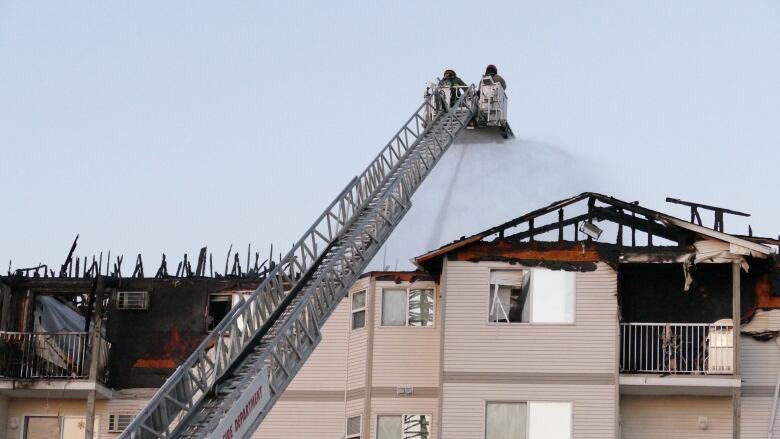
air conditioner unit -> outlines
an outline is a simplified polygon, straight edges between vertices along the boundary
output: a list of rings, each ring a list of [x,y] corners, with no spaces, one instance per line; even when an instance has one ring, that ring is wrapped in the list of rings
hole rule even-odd
[[[119,310],[147,310],[149,307],[149,295],[148,291],[119,291],[117,294],[116,308]]]

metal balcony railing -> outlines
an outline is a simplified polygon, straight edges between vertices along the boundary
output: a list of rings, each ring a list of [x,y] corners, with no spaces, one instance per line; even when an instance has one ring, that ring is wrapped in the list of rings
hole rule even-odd
[[[697,374],[708,375],[733,373],[734,357],[734,332],[732,324],[706,323],[697,324],[659,323],[621,323],[621,336],[620,369],[624,373]]]
[[[89,377],[91,351],[89,332],[14,332],[0,331],[0,377],[18,379],[85,379]],[[104,383],[107,377],[110,343],[101,337],[100,357],[98,364],[98,379]]]

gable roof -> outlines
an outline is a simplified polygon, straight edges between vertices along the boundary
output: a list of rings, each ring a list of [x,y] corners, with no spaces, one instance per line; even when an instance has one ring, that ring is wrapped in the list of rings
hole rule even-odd
[[[652,236],[658,236],[669,241],[683,242],[692,244],[696,239],[712,239],[731,244],[750,255],[765,258],[776,253],[775,249],[768,245],[779,245],[780,241],[767,238],[756,238],[729,234],[697,224],[654,210],[640,206],[637,202],[629,203],[613,197],[591,192],[585,192],[576,196],[554,202],[547,206],[528,213],[504,223],[467,237],[465,236],[449,244],[415,258],[414,262],[419,266],[476,242],[482,241],[494,235],[501,239],[507,238],[519,240],[527,238],[532,241],[536,235],[558,231],[559,242],[563,240],[563,229],[572,225],[576,231],[582,221],[608,220],[620,225],[616,244],[623,245],[622,230],[625,225],[631,228],[633,245],[633,234],[637,230],[645,232],[648,237],[648,245],[652,245]],[[587,200],[587,212],[567,219],[564,215],[564,208]],[[538,227],[534,220],[558,211],[557,221]],[[527,225],[527,229],[511,235],[506,232],[523,224]],[[597,207],[597,202],[604,205]]]

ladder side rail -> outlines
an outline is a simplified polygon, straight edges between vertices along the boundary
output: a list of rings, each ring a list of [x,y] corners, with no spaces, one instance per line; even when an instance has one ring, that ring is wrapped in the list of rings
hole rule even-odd
[[[384,226],[381,230],[376,230],[376,238],[367,230],[371,229],[363,226],[364,240],[374,239],[375,244],[365,258],[354,259],[356,263],[349,267],[337,267],[331,270],[331,278],[322,280],[324,285],[332,285],[313,289],[312,296],[323,295],[330,289],[339,284],[345,285],[340,293],[335,296],[339,299],[329,305],[325,312],[313,319],[323,323],[333,313],[349,287],[364,269],[411,207],[411,197],[436,163],[472,117],[468,116],[464,118],[461,125],[452,133],[442,133],[443,140],[431,142],[438,145],[438,150],[433,162],[425,163],[423,158],[419,157],[414,166],[410,165],[399,179],[399,183],[395,185],[383,200],[381,208],[371,224]],[[272,382],[272,397],[265,409],[253,421],[249,432],[253,432],[257,428],[286,387],[291,382],[292,376],[282,382]],[[294,364],[288,364],[284,367],[277,367],[276,371],[282,373],[277,376],[282,376],[285,370],[299,370],[305,360]],[[337,275],[345,269],[350,275],[352,279],[345,279]],[[416,172],[421,163],[425,169],[424,173]],[[316,342],[309,350],[310,353],[321,339]],[[305,306],[313,302],[304,299]],[[270,357],[272,363],[278,355]],[[473,102],[468,100],[464,104]],[[475,114],[473,108],[471,114]]]
[[[263,367],[269,365],[271,398],[262,412],[252,421],[253,431],[287,386],[321,339],[320,327],[334,311],[346,291],[367,265],[396,226],[411,207],[411,197],[436,163],[474,114],[473,93],[466,93],[447,114],[449,119],[458,119],[452,131],[443,128],[438,135],[442,138],[430,141],[438,148],[425,148],[421,145],[415,150],[409,161],[405,162],[375,206],[368,213],[371,218],[358,220],[356,229],[345,236],[345,242],[330,266],[320,274],[306,290],[287,319],[281,325],[268,343],[270,347],[263,355],[255,359],[255,367],[243,380],[248,382],[256,378]],[[206,431],[212,431],[222,418],[215,416]],[[322,309],[312,305],[318,302],[328,304]],[[464,108],[468,110],[467,114],[458,114],[455,110]],[[240,385],[234,392],[238,393],[247,385]]]
[[[321,243],[324,250],[317,255],[316,243],[319,236],[316,232],[318,224],[322,224],[322,220],[328,217],[327,210],[291,250],[284,262],[291,271],[284,281],[296,285],[326,252],[324,251],[355,220],[388,177],[402,162],[417,143],[427,128],[420,131],[420,113],[424,113],[427,103],[423,102],[362,175],[357,184],[352,186],[356,192],[345,190],[341,199],[337,198],[332,205],[338,204],[339,214],[350,218],[339,223],[340,232]],[[258,294],[262,286],[248,299],[248,303],[236,310],[237,314],[241,314],[244,322],[251,322],[255,325],[239,325],[239,319],[233,317],[227,332],[241,335],[238,345],[226,345],[227,353],[217,362],[216,381],[227,372],[246,346],[250,344],[253,338],[257,335],[262,322],[258,321],[260,305],[253,307],[252,302],[259,303]],[[295,288],[293,288],[276,304],[274,310],[266,310],[265,314],[271,313],[271,317],[276,317],[275,313],[281,312],[281,306],[288,303]],[[371,177],[369,171],[377,163],[386,163],[390,168],[384,170],[379,180]],[[414,142],[410,144],[406,135],[406,142],[402,141],[400,133],[411,133],[414,137]],[[306,264],[307,254],[312,255],[312,265]],[[398,148],[395,154],[390,154],[394,141]],[[284,263],[277,267],[283,274]],[[253,330],[249,335],[241,329]],[[308,245],[309,237],[313,244],[311,249]],[[415,131],[411,130],[410,125],[415,126]],[[274,320],[266,317],[265,322]],[[218,343],[225,338],[217,338]],[[327,229],[332,230],[330,224]],[[300,254],[296,255],[296,249]]]
[[[326,251],[329,245],[343,233],[358,216],[372,195],[379,190],[392,171],[398,167],[432,124],[426,127],[424,123],[424,113],[430,104],[424,101],[359,177],[354,178],[337,197],[249,298],[233,309],[201,343],[185,362],[179,366],[124,432],[122,437],[136,437],[144,431],[163,437],[170,436],[170,426],[181,417],[181,411],[187,411],[195,407],[222,374],[229,369],[234,360],[251,341],[267,319],[290,294],[283,291],[285,283],[295,285]],[[214,346],[214,360],[210,359],[206,352]],[[231,344],[226,344],[225,339],[229,333]],[[170,400],[177,401],[171,405]],[[409,134],[413,139],[410,143]]]

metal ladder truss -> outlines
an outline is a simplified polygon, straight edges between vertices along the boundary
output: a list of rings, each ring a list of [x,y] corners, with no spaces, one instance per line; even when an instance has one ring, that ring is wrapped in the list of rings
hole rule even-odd
[[[217,437],[221,439],[250,436],[294,377],[321,339],[321,327],[411,206],[411,196],[461,131],[476,114],[477,105],[473,86],[467,89],[451,109],[438,115],[428,124],[425,120],[426,111],[432,110],[427,100],[418,108],[360,176],[353,179],[328,207],[254,292],[232,310],[175,371],[120,436],[124,439]],[[263,394],[262,400],[252,396]]]

